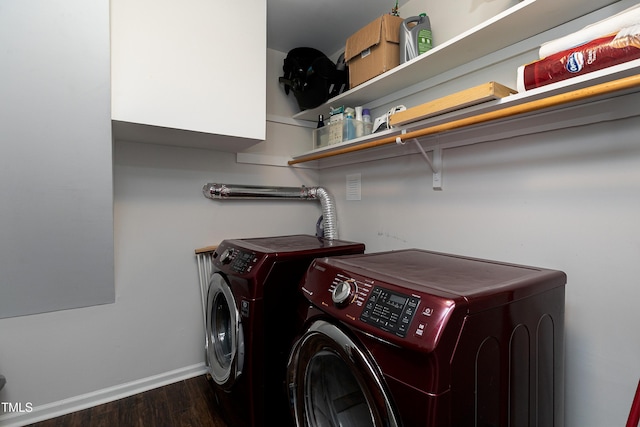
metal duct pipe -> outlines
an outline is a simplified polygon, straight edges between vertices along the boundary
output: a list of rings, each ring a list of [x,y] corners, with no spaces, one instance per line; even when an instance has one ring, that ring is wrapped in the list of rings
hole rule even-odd
[[[338,237],[335,206],[330,194],[323,187],[282,187],[239,185],[208,183],[203,186],[203,192],[204,196],[210,199],[217,199],[221,200],[232,199],[274,199],[297,200],[318,200],[321,204],[324,226],[324,237],[330,240],[337,239]]]

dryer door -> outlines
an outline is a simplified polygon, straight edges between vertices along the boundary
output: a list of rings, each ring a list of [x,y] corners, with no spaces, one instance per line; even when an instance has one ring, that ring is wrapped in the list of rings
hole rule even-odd
[[[294,346],[291,353],[288,369],[288,384],[297,425],[313,427],[327,426],[358,427],[374,426],[379,427],[399,427],[399,420],[394,411],[389,393],[379,369],[367,352],[362,350],[352,339],[337,326],[322,320],[317,320],[307,330]]]
[[[211,277],[207,295],[206,324],[206,354],[211,376],[217,384],[226,389],[230,388],[241,374],[244,360],[244,342],[243,331],[240,317],[231,288],[226,278],[220,272],[214,272]]]

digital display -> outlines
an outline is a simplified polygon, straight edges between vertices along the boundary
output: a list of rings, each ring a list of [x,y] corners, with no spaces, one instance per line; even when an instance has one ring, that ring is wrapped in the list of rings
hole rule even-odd
[[[393,294],[392,293],[389,297],[389,301],[396,304],[399,307],[403,307],[407,300],[407,298],[399,295]]]
[[[411,322],[419,304],[419,297],[400,294],[380,287],[375,287],[365,305],[360,317],[360,320],[368,324],[375,326],[380,329],[394,334],[400,337],[405,337]]]
[[[238,251],[238,253],[235,258],[232,265],[233,270],[239,273],[246,273],[250,268],[251,263],[255,255],[253,253],[249,252]]]

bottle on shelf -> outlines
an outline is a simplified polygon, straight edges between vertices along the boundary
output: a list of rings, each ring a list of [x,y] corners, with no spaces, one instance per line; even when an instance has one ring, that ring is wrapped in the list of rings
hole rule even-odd
[[[363,110],[362,106],[356,106],[355,109],[355,115],[356,137],[361,137],[364,135],[363,114]]]
[[[346,119],[345,127],[346,133],[345,140],[350,140],[356,138],[356,131],[355,127],[354,118],[355,111],[352,107],[345,108],[345,121]]]
[[[400,62],[401,64],[410,60],[429,50],[433,47],[432,38],[432,34],[429,17],[424,13],[419,14],[421,15],[408,18],[402,22],[400,32]]]
[[[322,114],[321,113],[318,117],[317,128],[322,128],[324,125],[324,118]]]
[[[371,133],[372,131],[372,127],[373,127],[371,115],[369,109],[363,109],[362,115],[363,127],[363,135],[367,135]]]

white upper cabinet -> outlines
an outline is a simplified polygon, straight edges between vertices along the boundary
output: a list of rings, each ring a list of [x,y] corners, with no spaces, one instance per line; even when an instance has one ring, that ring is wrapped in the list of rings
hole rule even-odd
[[[239,151],[265,139],[266,101],[266,0],[245,0],[241,2],[223,2],[208,0],[111,0],[112,117],[116,139],[199,147],[227,151]]]

